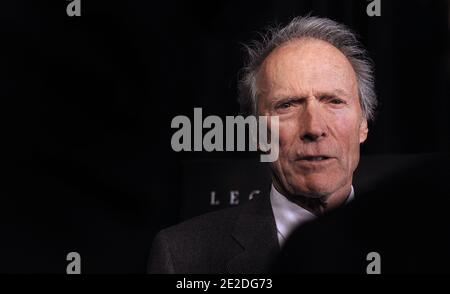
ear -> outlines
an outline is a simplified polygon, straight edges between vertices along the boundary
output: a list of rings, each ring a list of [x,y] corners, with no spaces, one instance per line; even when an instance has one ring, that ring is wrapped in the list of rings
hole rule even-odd
[[[363,118],[360,125],[359,132],[359,140],[360,144],[364,142],[367,138],[368,134],[368,126],[367,119]]]

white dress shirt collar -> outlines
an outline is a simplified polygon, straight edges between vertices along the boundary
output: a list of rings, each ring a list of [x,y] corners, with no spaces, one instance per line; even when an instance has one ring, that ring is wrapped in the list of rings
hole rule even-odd
[[[270,199],[275,219],[277,229],[277,233],[280,246],[282,246],[291,232],[300,225],[317,217],[314,214],[289,200],[283,195],[275,189],[274,185],[272,185],[270,195]],[[351,191],[349,196],[347,197],[346,204],[350,202],[354,197],[354,190],[352,185],[351,187]]]

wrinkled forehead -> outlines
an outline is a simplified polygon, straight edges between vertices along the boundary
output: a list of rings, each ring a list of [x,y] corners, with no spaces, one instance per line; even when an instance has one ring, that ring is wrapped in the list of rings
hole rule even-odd
[[[303,94],[298,92],[324,91],[331,91],[335,89],[340,89],[352,96],[358,96],[356,75],[351,64],[345,55],[338,49],[327,42],[316,39],[307,39],[303,38],[288,42],[273,50],[264,61],[261,66],[257,76],[258,90],[261,94],[274,91],[281,92],[287,92],[291,94]]]

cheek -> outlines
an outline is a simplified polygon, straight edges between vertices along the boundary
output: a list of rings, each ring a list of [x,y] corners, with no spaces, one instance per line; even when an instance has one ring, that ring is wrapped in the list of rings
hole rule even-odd
[[[278,159],[273,163],[275,168],[280,172],[286,176],[286,173],[290,173],[289,170],[291,169],[290,160],[292,154],[295,153],[295,149],[297,136],[297,125],[289,121],[280,121],[279,130],[279,155]]]
[[[297,129],[298,126],[292,123],[288,122],[280,122],[279,133],[279,153],[285,155],[280,157],[282,160],[286,160],[289,158],[288,154],[290,154],[291,150],[292,149],[296,146],[297,134],[298,134]]]
[[[345,111],[345,112],[334,115],[328,119],[328,122],[334,125],[334,126],[339,132],[342,136],[351,140],[356,139],[359,141],[359,131],[360,117],[355,109],[351,108]]]
[[[334,122],[336,133],[336,139],[340,148],[342,153],[342,157],[348,167],[352,167],[359,158],[359,130],[358,119],[355,117],[343,117],[335,120]]]
[[[279,133],[280,145],[284,144],[285,145],[292,145],[296,139],[298,132],[298,123],[292,120],[280,120],[279,127]]]

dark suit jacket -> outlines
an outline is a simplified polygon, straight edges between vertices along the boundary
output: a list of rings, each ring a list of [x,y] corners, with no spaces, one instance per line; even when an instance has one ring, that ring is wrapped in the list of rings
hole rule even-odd
[[[148,269],[148,273],[264,273],[268,271],[268,267],[272,259],[279,252],[279,247],[275,222],[269,196],[261,194],[254,199],[237,207],[221,210],[203,215],[166,229],[157,234],[153,242]]]

